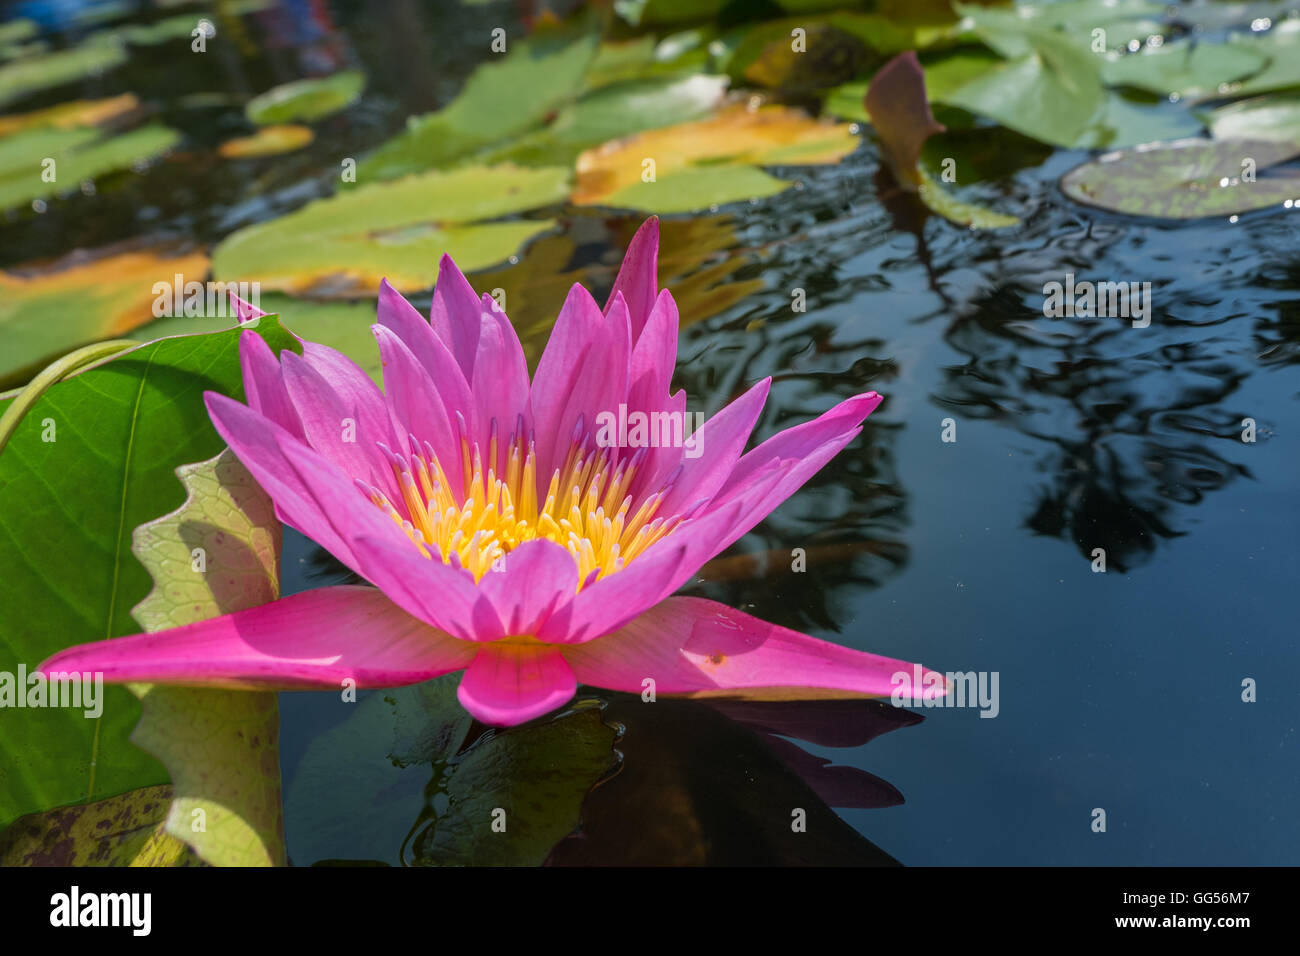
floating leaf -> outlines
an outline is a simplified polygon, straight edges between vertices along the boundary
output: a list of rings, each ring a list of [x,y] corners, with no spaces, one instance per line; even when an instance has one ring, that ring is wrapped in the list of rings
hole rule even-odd
[[[614,0],[613,9],[633,27],[659,26],[711,20],[715,17],[729,4],[730,0]]]
[[[305,147],[314,140],[314,133],[309,127],[289,124],[263,127],[251,136],[235,138],[222,143],[217,150],[223,158],[255,158],[286,153]]]
[[[1230,85],[1218,93],[1234,96],[1248,96],[1300,86],[1300,19],[1288,18],[1279,22],[1270,30],[1263,33],[1233,34],[1229,39],[1229,45],[1255,53],[1263,54],[1268,59],[1268,66],[1243,82]]]
[[[584,72],[595,52],[599,36],[582,26],[542,33],[512,46],[506,56],[476,69],[455,101],[437,112],[408,120],[407,128],[360,163],[357,177],[362,182],[396,177],[464,161],[494,146],[513,144],[516,138],[543,125],[545,120],[576,97],[581,89]]]
[[[791,184],[757,169],[761,165],[800,165],[836,163],[855,149],[858,141],[847,125],[813,119],[797,109],[769,105],[755,109],[739,104],[725,108],[707,119],[646,132],[584,152],[577,161],[577,180],[571,199],[577,205],[597,204],[656,212],[682,212],[745,199],[766,197],[782,191]],[[644,181],[648,159],[654,162],[655,181]]]
[[[0,24],[0,46],[6,46],[31,40],[39,35],[39,24],[34,20],[22,18],[17,18],[4,23]]]
[[[0,622],[0,671],[15,673],[20,664],[30,672],[54,652],[79,643],[139,632],[129,610],[150,591],[150,576],[130,552],[132,529],[178,503],[183,493],[171,470],[179,464],[213,457],[224,444],[210,424],[202,399],[205,389],[243,398],[237,330],[165,340],[143,346],[51,386],[20,421],[0,456],[0,531],[7,545],[0,549],[0,607],[24,609]],[[101,717],[87,719],[81,710],[54,707],[6,709],[0,730],[0,827],[22,814],[97,800],[168,780],[164,767],[128,740],[140,717],[140,705],[124,687],[104,685]],[[256,330],[275,351],[297,345],[273,317],[262,317]]]
[[[972,22],[974,33],[1005,59],[956,87],[931,90],[931,98],[987,117],[1030,137],[1061,146],[1072,147],[1095,125],[1106,102],[1106,92],[1100,80],[1097,56],[1059,31],[1031,26],[1011,13],[955,3],[955,8]]]
[[[1104,81],[1113,85],[1130,86],[1160,95],[1175,93],[1183,97],[1198,96],[1215,91],[1219,86],[1254,74],[1268,62],[1268,58],[1258,51],[1241,46],[1223,44],[1180,42],[1147,49],[1108,61],[1102,71]]]
[[[278,741],[279,721],[277,693],[136,684],[130,688],[142,701],[142,719],[130,739],[166,765],[175,789],[165,831],[192,847],[205,862],[223,866],[263,866],[284,864]],[[269,498],[228,448],[211,460],[178,467],[176,473],[189,495],[178,510],[135,528],[132,551],[154,580],[154,589],[131,612],[145,631],[162,630],[268,603],[279,597],[278,572],[281,528]]]
[[[140,103],[134,94],[127,93],[119,96],[97,100],[77,100],[22,114],[0,117],[0,137],[28,130],[49,128],[66,129],[96,126],[139,109]]]
[[[284,124],[294,121],[315,121],[344,109],[359,98],[365,84],[365,75],[358,71],[343,71],[324,78],[310,78],[279,85],[252,99],[245,108],[246,118],[258,125]]]
[[[465,272],[483,268],[504,260],[525,242],[555,225],[547,220],[484,222],[505,215],[552,204],[565,196],[569,170],[562,168],[529,169],[503,165],[492,167],[467,167],[447,172],[431,172],[389,183],[372,184],[312,203],[298,211],[269,222],[246,227],[225,239],[213,254],[214,274],[227,281],[259,281],[264,290],[301,292],[323,285],[373,295],[384,277],[402,292],[433,287],[441,254],[450,254]]]
[[[945,190],[939,181],[922,169],[918,192],[921,199],[929,209],[951,222],[977,229],[1001,228],[1018,225],[1021,221],[1017,217],[996,212],[980,205],[960,200]]]
[[[137,790],[82,806],[60,808],[21,817],[0,834],[0,866],[49,866],[72,867],[99,866],[201,866],[201,860],[182,842],[164,832],[163,825],[172,793],[170,785],[160,785]]]
[[[1218,142],[1202,139],[1187,139],[1150,147],[1109,153],[1073,169],[1063,177],[1061,187],[1070,198],[1102,208],[1133,215],[1178,219],[1234,214],[1264,208],[1290,200],[1300,200],[1300,175],[1277,170],[1273,176],[1257,175],[1253,182],[1243,179],[1244,162],[1250,160],[1251,168],[1260,171],[1300,155],[1300,143]]]
[[[127,54],[124,45],[117,41],[100,39],[86,42],[78,46],[0,65],[0,106],[41,90],[58,86],[112,69],[127,61]]]
[[[100,339],[115,338],[154,319],[154,283],[162,279],[170,283],[176,273],[197,280],[207,273],[208,260],[201,252],[167,258],[154,249],[91,255],[79,251],[41,270],[26,274],[0,271],[0,331],[6,343],[0,368],[0,382],[26,379],[38,366],[71,349]]]
[[[1237,102],[1206,113],[1202,118],[1214,137],[1219,140],[1250,140],[1300,144],[1300,93],[1262,96]]]
[[[58,128],[34,129],[0,139],[0,210],[18,206],[37,198],[45,198],[76,189],[81,183],[153,158],[174,147],[181,137],[176,131],[158,124],[152,124],[130,132],[105,138],[97,130],[84,128],[62,129]],[[43,175],[46,169],[53,169],[56,179],[48,183]],[[52,168],[44,163],[51,158],[55,164]]]
[[[485,162],[513,162],[530,165],[572,163],[583,150],[626,135],[691,120],[706,115],[721,103],[727,84],[726,77],[702,75],[672,77],[615,84],[595,91],[560,113],[553,123],[535,132],[523,135],[506,148],[482,155]]]

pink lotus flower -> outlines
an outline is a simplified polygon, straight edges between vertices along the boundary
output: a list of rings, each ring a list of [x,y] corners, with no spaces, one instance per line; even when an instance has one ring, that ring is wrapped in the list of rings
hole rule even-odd
[[[651,219],[637,232],[604,310],[576,283],[568,295],[531,383],[522,348],[508,319],[487,295],[480,299],[451,260],[443,257],[428,322],[385,281],[374,327],[385,373],[383,393],[349,358],[314,342],[276,357],[251,329],[240,340],[247,406],[212,392],[205,396],[214,426],[276,504],[277,514],[375,586],[326,587],[175,629],[79,645],[51,657],[42,669],[102,672],[105,680],[268,689],[336,689],[349,677],[360,687],[392,687],[464,669],[458,699],[473,716],[490,725],[518,724],[566,704],[581,683],[622,691],[687,695],[838,696],[891,694],[891,676],[913,665],[836,646],[699,598],[671,597],[698,569],[764,518],[860,432],[862,421],[882,400],[874,391],[859,395],[744,452],[769,390],[769,379],[761,381],[701,426],[692,457],[683,446],[622,448],[596,441],[600,413],[685,413],[685,394],[668,390],[676,359],[678,316],[672,296],[656,287],[658,220]]]

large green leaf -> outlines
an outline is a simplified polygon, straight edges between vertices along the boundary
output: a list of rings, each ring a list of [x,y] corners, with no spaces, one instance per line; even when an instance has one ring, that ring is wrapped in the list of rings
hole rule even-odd
[[[1122,56],[1107,62],[1101,74],[1108,84],[1132,87],[1161,95],[1174,93],[1182,97],[1195,97],[1215,92],[1219,86],[1255,74],[1269,61],[1262,52],[1239,45],[1181,42],[1146,49],[1139,53]]]
[[[1069,171],[1062,180],[1062,190],[1073,199],[1110,210],[1135,215],[1182,219],[1235,214],[1300,199],[1300,176],[1276,170],[1274,175],[1264,175],[1266,168],[1300,155],[1300,143],[1220,142],[1203,139],[1188,139],[1146,148],[1109,153]]]
[[[150,576],[131,553],[133,529],[179,503],[183,493],[172,472],[177,465],[212,457],[224,444],[209,422],[201,397],[205,389],[242,397],[237,330],[212,334],[168,339],[148,344],[52,386],[26,413],[0,457],[0,607],[24,610],[0,618],[0,672],[31,671],[52,653],[74,644],[139,632],[129,610],[150,591]],[[104,686],[101,717],[89,719],[79,710],[52,708],[6,710],[0,725],[0,827],[23,814],[100,799],[168,780],[162,765],[128,741],[140,715],[139,704],[124,687]],[[257,330],[276,351],[294,344],[274,317],[261,318]]]
[[[1009,12],[956,4],[956,9],[972,21],[974,32],[1005,59],[952,89],[931,89],[931,100],[960,107],[1039,140],[1068,148],[1076,144],[1095,124],[1106,102],[1106,93],[1099,76],[1099,59],[1061,31],[1032,26]]]
[[[92,180],[107,173],[124,169],[161,154],[174,147],[181,137],[177,132],[159,124],[151,124],[120,135],[105,137],[93,128],[60,129],[56,128],[35,129],[0,139],[0,211],[24,204],[34,199],[47,197],[76,190],[83,181]],[[45,172],[52,169],[55,181],[46,181]],[[51,168],[46,161],[52,159],[55,165]]]
[[[1239,101],[1203,114],[1201,118],[1209,128],[1215,139],[1268,141],[1300,144],[1300,92],[1286,94],[1272,94]]]
[[[314,78],[299,80],[277,86],[254,98],[247,104],[245,112],[249,120],[259,125],[281,124],[296,121],[314,121],[344,109],[360,97],[365,84],[365,75],[358,71],[343,71],[324,78]]]
[[[519,136],[542,125],[547,118],[574,99],[581,90],[583,75],[595,52],[599,36],[580,22],[577,27],[547,32],[510,45],[506,54],[479,68],[469,78],[459,96],[442,110],[408,120],[407,129],[380,147],[357,167],[358,181],[363,183],[415,173],[460,162],[494,145],[511,143]]]
[[[224,866],[279,865],[284,862],[278,741],[279,719],[277,693],[134,684],[131,689],[142,701],[143,716],[131,740],[160,759],[167,768],[175,789],[165,831],[191,846],[205,862]],[[179,509],[135,529],[132,551],[156,582],[150,594],[133,609],[133,616],[147,632],[162,630],[268,603],[279,597],[278,571],[281,530],[272,502],[228,448],[213,459],[177,468],[177,474],[189,495]]]
[[[264,290],[300,292],[322,285],[374,294],[383,276],[403,292],[433,286],[441,254],[450,254],[464,272],[484,268],[505,260],[525,242],[552,227],[550,220],[484,221],[556,203],[566,195],[569,171],[565,168],[526,169],[507,164],[493,167],[466,167],[446,172],[431,172],[388,183],[377,183],[314,202],[291,214],[241,230],[226,238],[213,253],[215,277],[225,281],[258,281]]]
[[[378,692],[363,699],[345,722],[314,740],[299,765],[286,805],[290,854],[299,866],[324,860],[384,858],[385,862],[474,865],[535,865],[543,861],[553,846],[577,827],[584,795],[614,766],[614,730],[601,721],[600,709],[588,700],[555,717],[485,734],[463,749],[471,722],[455,698],[459,675],[450,675],[424,684]],[[504,832],[492,825],[504,812]]]
[[[1269,65],[1242,83],[1232,85],[1227,91],[1230,95],[1237,96],[1252,95],[1300,86],[1300,19],[1287,18],[1265,33],[1234,34],[1230,39],[1230,43],[1239,48],[1255,53],[1261,53],[1269,59]]]

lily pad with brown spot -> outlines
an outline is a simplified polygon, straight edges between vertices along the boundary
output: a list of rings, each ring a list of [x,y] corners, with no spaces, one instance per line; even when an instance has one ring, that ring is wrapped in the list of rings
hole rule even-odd
[[[1300,176],[1294,171],[1269,168],[1300,156],[1300,144],[1257,141],[1216,141],[1192,138],[1109,153],[1073,169],[1060,180],[1064,194],[1080,202],[1123,214],[1172,219],[1189,219],[1237,214],[1273,206],[1289,200],[1300,200]]]

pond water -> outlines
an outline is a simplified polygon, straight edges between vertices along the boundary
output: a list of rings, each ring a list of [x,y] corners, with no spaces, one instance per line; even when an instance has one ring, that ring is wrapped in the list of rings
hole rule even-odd
[[[777,705],[757,714],[699,702],[656,702],[593,691],[579,694],[621,731],[620,763],[586,799],[584,835],[560,843],[550,862],[900,862],[906,864],[1286,864],[1300,853],[1295,582],[1300,571],[1300,455],[1287,433],[1300,423],[1300,270],[1296,216],[1273,211],[1173,224],[1108,214],[1065,199],[1056,183],[1088,153],[1057,149],[985,187],[988,199],[1025,220],[1017,229],[970,232],[929,216],[882,181],[872,138],[839,165],[775,171],[800,185],[769,199],[663,220],[662,285],[687,289],[676,379],[694,409],[712,413],[764,375],[774,378],[758,437],[814,416],[845,397],[873,388],[886,397],[857,440],[686,590],[849,647],[997,679],[995,706],[895,709],[887,703]],[[488,24],[512,25],[512,11],[495,5],[312,4],[313,17],[240,54],[141,56],[75,91],[86,98],[133,90],[187,137],[181,152],[110,192],[52,203],[47,212],[10,214],[0,235],[0,268],[149,233],[204,245],[328,192],[341,155],[361,155],[414,114],[447,102],[478,58],[470,48]],[[368,843],[314,834],[321,816],[352,814],[348,782],[375,769],[337,753],[336,788],[295,781],[350,716],[335,694],[281,694],[286,833],[295,863],[342,858],[423,863],[441,851],[426,822],[447,809],[439,760],[404,769],[368,799],[378,823]],[[244,128],[239,107],[185,103],[187,95],[217,91],[240,100],[322,62],[363,67],[369,82],[361,103],[321,125],[312,146],[264,164],[218,162],[210,150]],[[480,292],[515,279],[535,284],[529,316],[553,315],[575,276],[602,301],[640,215],[561,205],[547,212],[560,226],[522,251],[518,263],[469,277]],[[1044,283],[1078,279],[1150,282],[1152,313],[1146,328],[1118,318],[1045,318]],[[289,531],[283,560],[286,593],[346,580],[346,573],[312,543]],[[807,809],[809,838],[790,839],[790,806]],[[547,330],[516,319],[534,358]],[[23,102],[30,109],[69,98],[66,89]],[[806,571],[790,570],[794,548],[806,549]],[[1257,441],[1241,441],[1246,418],[1256,422]],[[1257,701],[1242,702],[1245,680],[1255,681]],[[1106,832],[1093,830],[1096,808],[1106,810]]]

